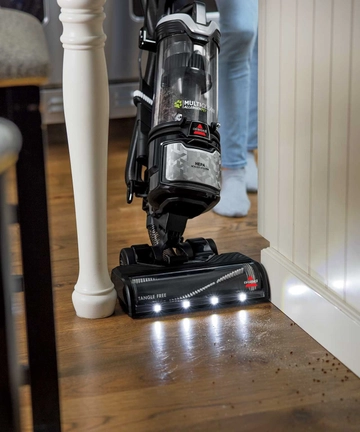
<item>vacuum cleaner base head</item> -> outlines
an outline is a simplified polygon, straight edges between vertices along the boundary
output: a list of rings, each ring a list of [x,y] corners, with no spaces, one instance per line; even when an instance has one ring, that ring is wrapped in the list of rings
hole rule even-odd
[[[200,309],[210,309],[260,300],[264,301],[270,299],[270,291],[266,271],[261,264],[239,253],[235,252],[219,255],[215,255],[205,262],[191,262],[174,266],[165,266],[144,264],[122,265],[113,269],[111,277],[118,295],[121,306],[133,318],[144,316],[154,317],[170,313],[188,312]]]

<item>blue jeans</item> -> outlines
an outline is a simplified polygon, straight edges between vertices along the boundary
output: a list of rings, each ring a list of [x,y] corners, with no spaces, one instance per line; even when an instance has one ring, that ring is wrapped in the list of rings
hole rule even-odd
[[[222,156],[222,166],[226,168],[240,168],[246,165],[247,150],[257,149],[257,104],[258,92],[257,88],[258,80],[258,60],[257,39],[258,17],[258,0],[217,0],[220,17],[221,45],[219,60],[219,115]]]

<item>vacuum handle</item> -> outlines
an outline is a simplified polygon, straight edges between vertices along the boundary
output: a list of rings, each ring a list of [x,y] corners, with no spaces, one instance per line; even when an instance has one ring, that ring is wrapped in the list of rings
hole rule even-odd
[[[197,1],[196,1],[192,3],[192,4],[184,6],[180,11],[181,13],[185,13],[191,15],[192,18],[195,23],[202,25],[207,25],[206,8],[206,7],[205,3]]]
[[[207,25],[206,11],[206,7],[204,3],[195,1],[197,2],[194,2],[193,15],[192,17],[194,21],[195,22],[202,25]]]

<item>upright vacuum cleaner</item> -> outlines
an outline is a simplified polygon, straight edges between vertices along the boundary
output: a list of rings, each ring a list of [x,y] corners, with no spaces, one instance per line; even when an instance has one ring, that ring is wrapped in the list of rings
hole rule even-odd
[[[220,200],[220,182],[221,170],[219,125],[217,115],[217,89],[218,57],[220,45],[220,33],[216,22],[207,22],[206,9],[203,3],[195,2],[180,9],[177,0],[142,0],[145,19],[139,38],[140,49],[148,51],[146,70],[142,77],[140,60],[140,89],[133,98],[138,110],[126,166],[127,201],[131,204],[134,195],[143,199],[143,209],[147,214],[146,224],[151,244],[134,245],[120,250],[120,265],[113,270],[111,276],[123,308],[131,317],[163,315],[172,312],[191,311],[201,308],[216,308],[223,305],[239,304],[254,300],[267,300],[269,296],[269,285],[265,270],[261,264],[238,252],[219,254],[213,239],[195,238],[184,241],[183,236],[187,221],[212,209]]]

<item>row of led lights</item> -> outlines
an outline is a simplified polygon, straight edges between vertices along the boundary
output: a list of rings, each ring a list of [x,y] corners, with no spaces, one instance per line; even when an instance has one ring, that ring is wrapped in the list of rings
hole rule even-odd
[[[218,304],[219,302],[219,297],[215,296],[212,296],[210,299],[210,304],[214,306]],[[161,312],[162,309],[161,304],[158,303],[153,305],[153,311],[157,313]],[[191,304],[192,303],[188,300],[184,300],[182,303],[182,307],[186,310],[186,309],[190,308]],[[241,302],[243,302],[247,300],[247,295],[244,293],[239,293],[238,298]]]

